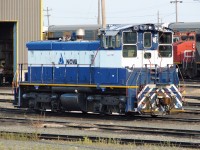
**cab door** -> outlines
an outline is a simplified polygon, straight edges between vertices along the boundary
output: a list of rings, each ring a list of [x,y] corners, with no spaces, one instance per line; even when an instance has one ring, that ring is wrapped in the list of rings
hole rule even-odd
[[[122,63],[123,67],[136,68],[141,68],[141,61],[139,57],[137,44],[138,40],[138,35],[136,31],[125,31],[123,32],[122,33],[122,40],[123,38],[122,43]]]
[[[149,68],[155,67],[156,62],[157,64],[155,54],[156,53],[156,49],[154,44],[155,42],[156,44],[156,40],[154,43],[155,37],[154,39],[152,32],[150,32],[146,31],[148,32],[143,32],[142,47],[143,47],[142,52],[142,61],[143,67],[147,67],[146,66]]]

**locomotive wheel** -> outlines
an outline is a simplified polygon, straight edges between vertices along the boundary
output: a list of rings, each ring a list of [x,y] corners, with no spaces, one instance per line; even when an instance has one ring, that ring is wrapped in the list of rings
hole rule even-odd
[[[85,111],[82,111],[82,114],[87,114],[89,112]]]
[[[43,112],[41,110],[37,109],[33,109],[33,111],[37,114],[41,114]]]
[[[151,117],[155,118],[159,116],[158,115],[152,114],[151,113]]]
[[[125,112],[125,116],[130,117],[134,116],[136,114],[132,112]]]

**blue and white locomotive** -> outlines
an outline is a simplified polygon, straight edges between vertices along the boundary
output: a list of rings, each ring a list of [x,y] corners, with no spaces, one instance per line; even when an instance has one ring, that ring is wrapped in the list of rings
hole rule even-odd
[[[143,114],[157,115],[162,114],[169,114],[172,112],[180,112],[183,110],[182,103],[182,95],[179,91],[178,85],[179,81],[176,68],[173,64],[173,48],[172,46],[173,32],[166,28],[152,24],[140,24],[136,25],[108,25],[106,28],[99,31],[99,41],[72,40],[66,41],[61,40],[57,41],[39,41],[27,43],[28,53],[28,72],[24,81],[22,81],[23,64],[19,64],[19,79],[15,97],[18,106],[22,108],[28,108],[36,110],[69,111],[76,111],[102,113],[118,113],[123,114],[135,112]]]

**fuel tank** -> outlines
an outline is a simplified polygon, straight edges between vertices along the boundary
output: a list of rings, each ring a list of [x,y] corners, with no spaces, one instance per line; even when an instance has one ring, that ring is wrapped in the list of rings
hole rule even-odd
[[[71,111],[85,111],[86,109],[86,100],[84,94],[70,93],[65,93],[67,94],[62,94],[60,97],[61,105],[64,110]]]

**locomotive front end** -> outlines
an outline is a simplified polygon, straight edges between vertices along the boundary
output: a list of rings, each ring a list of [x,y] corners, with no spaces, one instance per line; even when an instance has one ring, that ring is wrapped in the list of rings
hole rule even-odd
[[[179,91],[177,87],[173,84],[167,85],[162,85],[148,84],[141,90],[137,97],[138,101],[138,112],[140,112],[142,114],[149,114],[153,116],[160,115],[164,115],[176,113],[183,112],[182,99],[182,95]]]
[[[176,113],[183,112],[183,107],[182,103],[183,99],[182,94],[180,91],[179,80],[177,69],[175,65],[173,65],[173,32],[169,29],[161,26],[157,26],[153,24],[144,24],[140,25],[135,25],[130,28],[122,30],[122,52],[123,50],[122,65],[129,71],[129,75],[126,81],[127,86],[135,85],[139,87],[135,90],[127,88],[127,99],[126,112],[138,112],[141,114],[160,115],[164,115]]]

